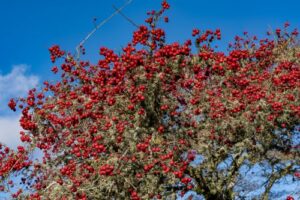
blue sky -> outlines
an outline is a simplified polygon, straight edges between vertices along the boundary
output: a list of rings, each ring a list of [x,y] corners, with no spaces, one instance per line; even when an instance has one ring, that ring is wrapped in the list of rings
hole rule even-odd
[[[76,46],[93,28],[93,18],[97,17],[99,22],[108,17],[114,10],[112,6],[121,6],[126,0],[50,0],[0,0],[0,105],[0,140],[15,148],[19,129],[18,124],[19,113],[8,112],[7,103],[9,98],[24,95],[26,91],[44,80],[50,80],[54,77],[50,71],[52,64],[49,58],[48,48],[54,44],[59,44],[63,49],[74,52]],[[264,36],[267,30],[283,26],[284,22],[289,21],[294,28],[300,28],[300,0],[253,0],[249,1],[235,0],[216,0],[212,1],[194,0],[168,0],[172,7],[167,13],[170,19],[169,24],[163,26],[167,31],[167,41],[182,41],[190,37],[192,29],[196,27],[202,30],[220,28],[222,32],[222,40],[219,44],[222,49],[226,49],[226,44],[234,39],[234,35],[240,35],[247,30],[251,35]],[[99,59],[98,50],[100,46],[106,46],[118,51],[131,39],[131,35],[135,28],[122,17],[117,15],[100,29],[86,44],[87,55],[85,58],[95,62]],[[124,9],[123,13],[132,19],[138,24],[142,24],[146,16],[146,11],[159,8],[161,0],[133,0],[133,2]]]
[[[0,70],[2,74],[10,72],[13,65],[20,64],[26,64],[30,66],[30,72],[39,75],[42,79],[46,78],[50,75],[49,68],[51,65],[47,48],[54,44],[59,44],[65,49],[72,51],[80,41],[93,27],[93,18],[97,16],[99,21],[110,15],[114,10],[112,5],[121,6],[126,0],[87,0],[83,1],[75,0],[53,0],[49,1],[43,0],[0,0],[0,22],[1,26],[0,33]],[[170,0],[171,10],[167,13],[170,17],[170,22],[166,27],[169,41],[182,40],[189,37],[193,28],[197,27],[201,29],[221,27],[224,41],[221,45],[231,40],[237,34],[241,34],[244,30],[262,36],[269,27],[275,28],[282,25],[285,21],[289,21],[293,27],[300,27],[300,14],[299,9],[300,1],[294,0],[287,0],[283,1],[275,0],[253,0],[249,1],[233,0],[216,0],[212,1],[194,0]],[[100,46],[107,46],[117,50],[129,40],[134,29],[135,28],[120,16],[116,16],[91,38],[87,44],[87,54],[95,60],[98,58],[98,50]],[[123,12],[139,24],[144,22],[146,11],[158,8],[161,0],[134,0]]]

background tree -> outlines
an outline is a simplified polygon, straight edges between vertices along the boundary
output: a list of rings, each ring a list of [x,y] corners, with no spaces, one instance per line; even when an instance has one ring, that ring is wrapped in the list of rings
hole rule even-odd
[[[159,19],[169,20],[163,13],[171,6],[163,0],[161,10],[149,12],[146,24],[141,26],[134,32],[132,41],[127,44],[119,55],[104,46],[100,48],[101,59],[96,65],[62,50],[56,45],[49,49],[52,61],[61,60],[51,69],[55,73],[61,73],[61,79],[56,83],[44,82],[43,88],[30,90],[27,97],[16,100],[12,99],[9,104],[12,110],[16,110],[17,103],[22,112],[20,123],[25,131],[21,132],[21,140],[26,144],[15,152],[6,147],[2,148],[0,160],[1,191],[9,192],[13,184],[11,177],[15,174],[22,173],[21,181],[26,189],[16,191],[12,197],[22,199],[141,199],[162,198],[176,199],[176,192],[194,191],[210,200],[243,199],[243,189],[234,189],[242,185],[243,177],[241,173],[242,167],[263,163],[270,169],[266,174],[265,191],[259,198],[268,199],[272,185],[288,174],[299,178],[299,142],[296,137],[300,135],[295,129],[295,125],[299,124],[300,108],[299,100],[300,78],[300,50],[297,37],[297,30],[289,32],[287,23],[283,30],[277,29],[272,38],[260,40],[245,33],[243,37],[236,37],[227,54],[214,48],[214,41],[221,39],[220,29],[203,31],[194,28],[192,33],[196,50],[192,51],[192,41],[188,40],[183,44],[165,42],[165,32],[157,26]],[[30,155],[36,148],[43,152],[42,161],[30,159]],[[190,164],[201,154],[201,164],[197,165]],[[84,48],[80,45],[79,52],[84,53]]]

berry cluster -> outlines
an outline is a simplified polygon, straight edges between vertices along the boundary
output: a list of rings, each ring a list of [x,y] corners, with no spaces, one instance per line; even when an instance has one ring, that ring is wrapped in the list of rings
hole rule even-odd
[[[139,27],[133,34],[132,40],[118,54],[106,47],[101,47],[99,61],[95,63],[74,59],[70,53],[60,66],[53,66],[52,71],[61,77],[56,83],[45,82],[41,90],[30,90],[26,98],[10,100],[9,107],[15,111],[18,104],[22,112],[20,124],[24,131],[20,132],[20,139],[26,144],[15,151],[0,145],[0,178],[11,177],[10,174],[23,170],[25,177],[24,182],[33,192],[28,196],[32,199],[41,199],[45,197],[55,199],[94,199],[100,196],[109,199],[139,199],[164,198],[161,185],[176,185],[170,190],[175,193],[180,190],[183,196],[188,190],[194,190],[211,198],[215,194],[230,194],[234,191],[228,191],[234,181],[229,178],[236,174],[245,160],[244,156],[247,151],[247,159],[253,163],[265,161],[276,151],[281,157],[273,163],[284,161],[294,164],[299,163],[299,148],[290,148],[293,126],[300,123],[299,89],[300,85],[300,50],[297,46],[297,31],[277,30],[274,38],[257,41],[256,37],[252,38],[245,33],[243,37],[236,36],[227,53],[221,52],[211,44],[216,40],[221,39],[220,29],[203,31],[195,29],[191,32],[195,41],[188,39],[184,42],[166,43],[164,30],[157,27],[157,21],[170,6],[163,0],[161,10],[149,12],[150,17],[146,20],[147,24]],[[218,170],[218,163],[231,156],[235,164],[233,171],[227,172]],[[67,54],[56,45],[49,49],[52,63]],[[29,155],[37,147],[43,154],[42,161],[31,162]],[[198,169],[190,165],[199,153],[205,158]],[[7,191],[6,184],[0,183],[0,191]],[[17,192],[14,197],[26,194],[19,190],[13,190]],[[274,130],[283,130],[278,137],[274,134]],[[223,178],[222,187],[216,185],[220,183],[219,178]],[[297,172],[294,177],[300,177]]]
[[[59,46],[57,45],[55,45],[49,48],[50,56],[52,62],[55,62],[56,59],[61,57],[65,55],[65,52],[61,50]]]

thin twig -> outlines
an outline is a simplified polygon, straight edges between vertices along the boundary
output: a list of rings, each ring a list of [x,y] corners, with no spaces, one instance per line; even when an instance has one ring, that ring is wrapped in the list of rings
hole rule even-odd
[[[123,17],[134,26],[137,27],[139,27],[139,25],[133,21],[133,20],[128,17],[123,13],[120,11],[119,10],[119,14]],[[113,7],[117,12],[118,8],[113,5]]]
[[[77,59],[79,59],[80,53],[80,49],[87,40],[100,28],[110,20],[123,9],[129,4],[133,1],[132,0],[128,0],[123,6],[118,9],[107,18],[100,23],[85,37],[79,44],[76,48],[77,54]]]
[[[56,184],[59,184],[55,181],[51,182],[44,190],[45,192],[47,190],[52,186]]]

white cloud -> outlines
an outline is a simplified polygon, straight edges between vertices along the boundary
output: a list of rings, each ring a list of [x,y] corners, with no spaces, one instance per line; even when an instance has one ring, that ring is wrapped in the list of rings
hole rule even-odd
[[[16,116],[0,116],[0,142],[12,148],[16,148],[17,146],[21,144],[19,133],[22,129],[19,124],[19,122],[20,116],[18,115]]]
[[[3,105],[3,102],[6,106],[8,100],[13,97],[19,97],[26,94],[28,90],[36,86],[39,80],[38,76],[32,75],[28,75],[28,77],[25,73],[28,66],[28,65],[23,64],[21,65],[15,65],[10,73],[4,75],[0,74],[0,95],[1,99],[0,100],[0,104]]]
[[[0,74],[0,142],[5,144],[13,148],[17,148],[17,145],[21,144],[19,137],[19,133],[22,129],[19,124],[20,115],[15,113],[9,109],[7,105],[10,98],[14,98],[23,97],[27,94],[28,90],[29,90],[37,86],[39,80],[38,76],[32,75],[27,75],[26,71],[29,67],[28,65],[22,64],[20,65],[14,65],[10,73],[4,74]]]

